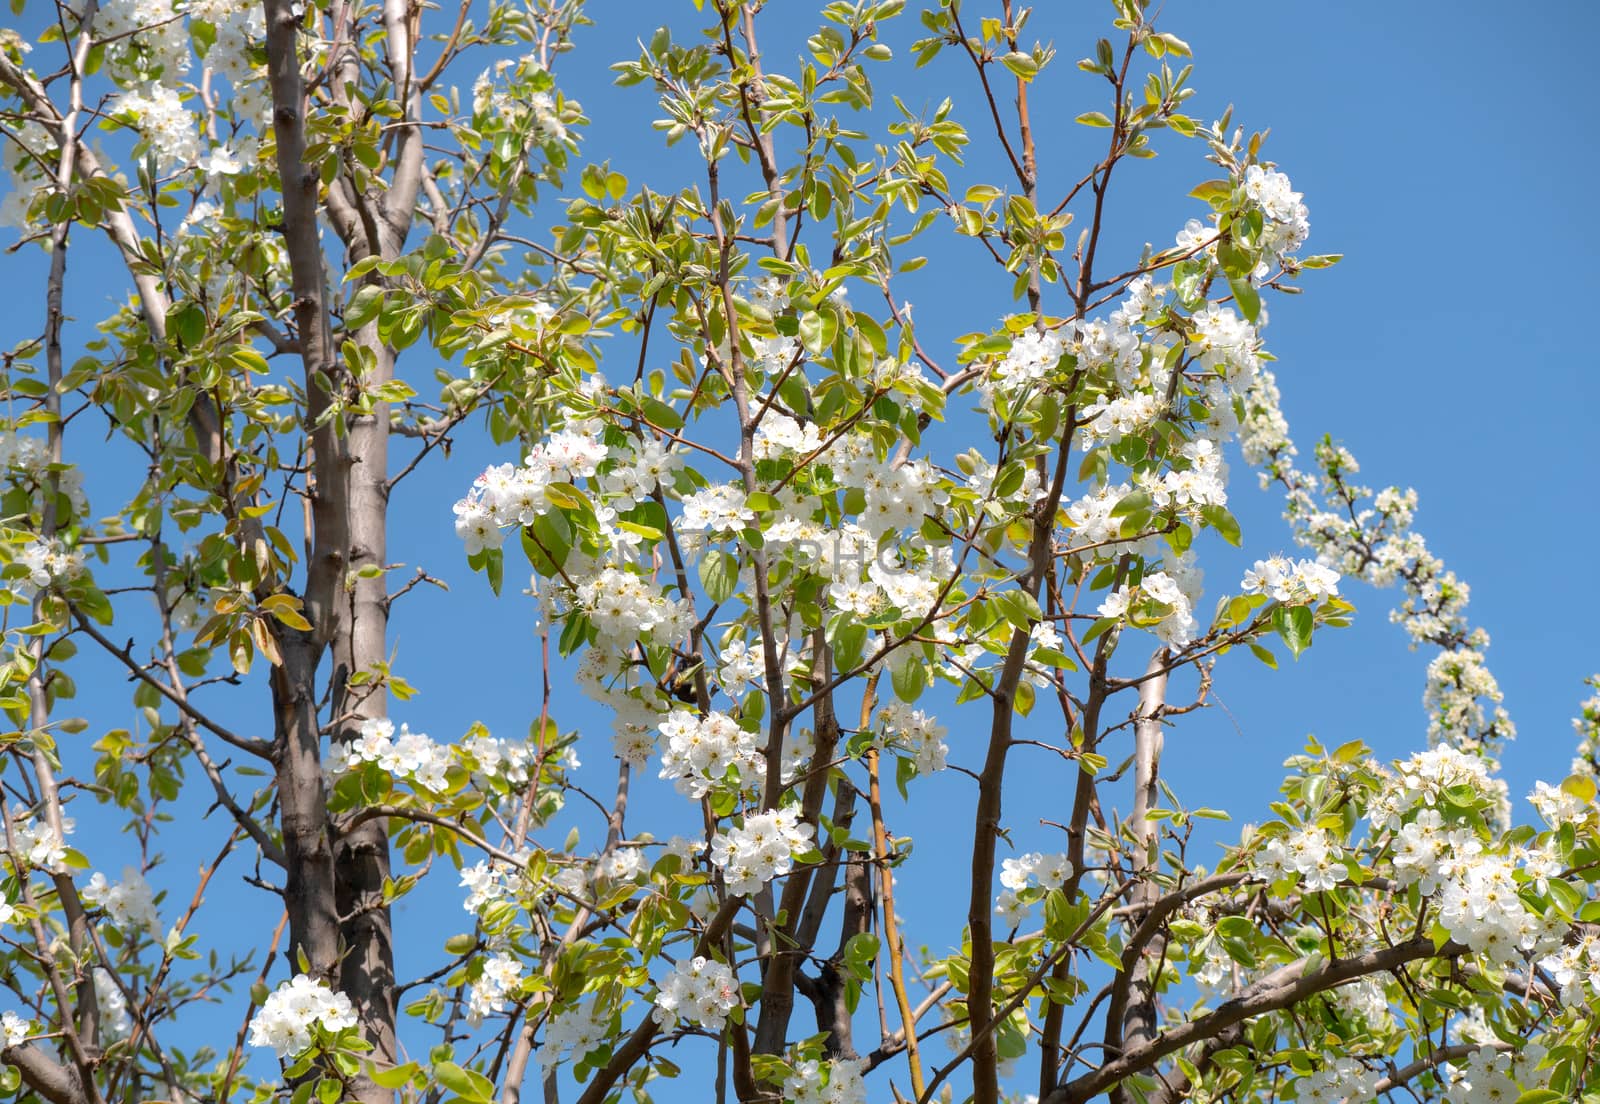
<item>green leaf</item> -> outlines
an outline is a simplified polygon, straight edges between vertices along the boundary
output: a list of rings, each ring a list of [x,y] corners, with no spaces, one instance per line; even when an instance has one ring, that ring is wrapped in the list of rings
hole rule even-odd
[[[1120,518],[1147,511],[1152,507],[1153,499],[1149,492],[1141,490],[1135,490],[1119,499],[1111,511],[1111,518]]]
[[[846,943],[844,950],[844,961],[849,971],[862,981],[870,980],[873,971],[872,967],[879,953],[880,941],[878,936],[869,932],[862,932],[851,937]]]
[[[1226,541],[1237,548],[1241,546],[1241,529],[1236,519],[1225,507],[1217,505],[1206,505],[1201,508],[1202,519]]]
[[[643,414],[655,426],[669,430],[678,430],[684,425],[683,419],[673,407],[652,397],[647,396],[642,400]]]
[[[698,567],[699,578],[708,597],[715,603],[726,602],[737,589],[739,568],[737,558],[722,549],[711,549],[701,560]]]
[[[367,285],[360,288],[347,304],[344,313],[344,324],[347,329],[356,330],[377,318],[383,307],[385,292],[383,287],[375,285]]]
[[[905,757],[898,757],[896,761],[896,785],[902,799],[909,801],[908,784],[911,779],[916,777],[918,772],[915,760]]]
[[[1569,883],[1558,879],[1551,879],[1548,883],[1549,897],[1562,917],[1570,919],[1582,908],[1585,898],[1583,892]]]
[[[1597,790],[1596,783],[1591,777],[1584,775],[1573,775],[1562,781],[1561,790],[1585,803],[1593,802],[1596,796]]]
[[[903,663],[892,671],[892,683],[896,696],[907,703],[913,703],[920,697],[927,684],[926,665],[921,657],[917,656]]]
[[[1275,655],[1268,649],[1256,643],[1251,643],[1249,646],[1252,653],[1263,663],[1273,670],[1277,669],[1277,663]]]
[[[499,548],[486,550],[485,561],[486,574],[493,593],[499,595],[503,584],[504,565],[503,550]]]
[[[1051,888],[1044,901],[1045,929],[1046,938],[1053,942],[1060,943],[1073,937],[1083,925],[1089,914],[1088,902],[1071,903],[1060,888]]]
[[[1111,120],[1101,112],[1092,111],[1083,113],[1076,117],[1076,122],[1083,125],[1103,128],[1112,126]]]
[[[813,355],[819,355],[832,344],[837,331],[837,324],[831,312],[806,311],[799,319],[799,335],[805,349]]]
[[[1032,55],[1018,51],[1013,51],[999,58],[1001,64],[1016,76],[1024,81],[1030,81],[1039,71],[1040,67],[1038,62]]]
[[[1514,1104],[1553,1104],[1568,1099],[1565,1094],[1549,1089],[1532,1089],[1522,1093],[1516,1100]]]
[[[1076,672],[1079,668],[1072,658],[1056,649],[1042,647],[1038,647],[1031,653],[1031,659],[1035,662],[1047,666]]]
[[[1214,205],[1219,205],[1225,203],[1231,195],[1233,190],[1232,181],[1224,179],[1209,180],[1197,186],[1188,193],[1193,197]]]
[[[1242,315],[1252,324],[1257,322],[1260,312],[1260,294],[1245,275],[1236,276],[1230,275],[1228,279],[1229,286]]]
[[[433,1071],[434,1077],[441,1085],[469,1101],[486,1103],[493,1099],[494,1091],[493,1085],[482,1075],[462,1067],[453,1062],[442,1062],[435,1065]]]
[[[1034,623],[1042,619],[1042,612],[1033,596],[1021,590],[1012,590],[993,595],[991,600],[995,608],[1014,629],[1026,633],[1030,632]]]
[[[408,1084],[418,1069],[418,1065],[412,1061],[386,1069],[372,1069],[371,1076],[374,1082],[384,1088],[396,1089]]]
[[[1170,33],[1159,33],[1151,37],[1153,41],[1160,42],[1167,53],[1178,56],[1191,57],[1193,52],[1186,41]]]
[[[584,492],[572,484],[563,482],[552,482],[546,486],[546,496],[551,503],[560,507],[585,511],[592,511],[592,507]]]
[[[1280,607],[1273,611],[1272,620],[1274,628],[1296,658],[1310,646],[1314,622],[1312,611],[1308,606]]]
[[[185,346],[191,347],[197,344],[203,339],[206,328],[206,319],[204,311],[199,304],[192,300],[186,300],[169,310],[167,317],[168,332]]]

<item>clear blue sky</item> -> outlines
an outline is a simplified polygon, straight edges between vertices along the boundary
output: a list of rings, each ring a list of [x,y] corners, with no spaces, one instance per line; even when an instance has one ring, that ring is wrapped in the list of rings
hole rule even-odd
[[[1190,42],[1196,58],[1194,115],[1211,120],[1230,102],[1240,124],[1273,130],[1266,150],[1307,196],[1314,251],[1344,253],[1344,264],[1306,277],[1306,296],[1272,299],[1269,332],[1288,419],[1302,450],[1330,431],[1360,457],[1366,483],[1414,485],[1422,495],[1417,528],[1473,591],[1472,617],[1495,638],[1488,658],[1522,734],[1505,758],[1512,795],[1565,775],[1580,679],[1600,668],[1592,636],[1600,605],[1589,562],[1599,533],[1593,467],[1600,388],[1583,322],[1597,296],[1594,184],[1597,167],[1589,74],[1600,9],[1582,2],[1542,4],[1537,18],[1507,3],[1289,4],[1264,0],[1169,0],[1162,25]],[[1228,807],[1240,820],[1261,817],[1281,775],[1280,764],[1313,732],[1329,744],[1360,737],[1393,757],[1424,746],[1426,723],[1420,701],[1426,653],[1412,653],[1386,616],[1396,594],[1348,586],[1360,613],[1353,629],[1319,634],[1314,649],[1274,674],[1240,654],[1220,665],[1216,695],[1226,707],[1183,718],[1168,739],[1167,775],[1189,803]],[[390,555],[451,581],[449,596],[422,587],[396,610],[400,668],[424,693],[394,715],[445,740],[480,718],[502,737],[520,734],[535,714],[537,657],[526,598],[493,599],[464,565],[448,510],[482,464],[518,457],[465,442],[462,447],[407,485],[394,520]],[[595,0],[591,27],[561,64],[557,83],[591,115],[583,151],[660,190],[687,166],[659,149],[652,92],[611,87],[606,67],[664,18],[692,27],[692,5]],[[1039,0],[1032,30],[1054,38],[1061,60],[1034,97],[1044,193],[1056,192],[1103,141],[1069,120],[1102,105],[1099,80],[1072,69],[1109,19],[1110,5]],[[1164,243],[1200,207],[1183,195],[1207,174],[1196,143],[1165,142],[1159,160],[1120,169],[1110,213],[1112,244]],[[928,239],[932,263],[907,284],[925,345],[948,350],[952,335],[990,327],[1009,306],[1003,294],[974,293],[966,271],[986,263],[974,242]],[[968,785],[950,773],[925,784],[895,829],[919,837],[907,886],[926,878],[941,853],[964,857],[971,837],[944,802],[970,803]],[[1246,552],[1211,560],[1209,595],[1233,583],[1243,560],[1291,547],[1277,496],[1255,490],[1253,475],[1236,462],[1232,505],[1244,527]],[[912,105],[951,95],[975,133],[983,123],[971,70],[950,54],[898,85],[880,68],[879,92],[897,91]],[[612,771],[607,722],[575,693],[556,703],[560,725],[592,732],[584,774],[603,790]],[[782,69],[814,22],[810,0],[773,0],[763,42],[770,66]],[[7,256],[9,344],[44,316],[35,260]],[[950,941],[963,906],[925,888],[902,899],[915,940]],[[403,904],[396,922],[402,942],[419,927],[442,936],[467,919],[453,895]],[[71,304],[86,324],[124,287],[75,259]],[[128,724],[124,684],[79,678],[96,730]],[[82,456],[94,504],[104,512],[124,482],[106,455]],[[974,723],[947,711],[953,759],[970,764],[981,754]],[[1036,788],[1016,793],[1017,804],[1064,820],[1066,796]],[[970,178],[1003,179],[994,151],[980,146],[969,160]],[[114,840],[85,840],[98,869],[121,868]],[[232,880],[215,898],[261,911],[262,897]],[[900,60],[918,30],[912,13],[887,29]],[[187,898],[189,855],[176,845],[170,886]],[[681,798],[642,796],[631,826]],[[264,693],[256,686],[252,729],[267,729]],[[411,350],[401,368],[423,375],[429,354]],[[1018,822],[1020,843],[1043,838]]]

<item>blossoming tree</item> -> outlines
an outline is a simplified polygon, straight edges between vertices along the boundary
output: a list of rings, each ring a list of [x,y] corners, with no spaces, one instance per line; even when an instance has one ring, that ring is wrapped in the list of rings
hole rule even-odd
[[[1585,706],[1572,776],[1531,795],[1535,823],[1515,814],[1496,764],[1511,729],[1460,584],[1413,530],[1414,493],[1361,487],[1353,457],[1325,440],[1302,467],[1261,342],[1268,302],[1335,258],[1307,254],[1308,210],[1255,133],[1190,117],[1189,49],[1142,0],[1119,0],[1079,65],[1104,91],[1082,114],[1033,110],[1037,77],[1060,61],[1037,14],[1005,1],[933,4],[904,62],[880,38],[904,0],[827,3],[812,38],[764,52],[762,3],[698,2],[613,68],[660,105],[663,141],[698,153],[693,181],[630,181],[577,151],[585,116],[555,82],[583,14],[577,0],[490,0],[439,12],[414,3],[56,0],[0,39],[6,216],[48,275],[42,331],[8,336],[4,364],[4,806],[0,897],[5,1088],[57,1104],[126,1100],[461,1101],[898,1101],[1553,1100],[1599,1100],[1591,1030],[1600,990],[1595,698]],[[1298,753],[1268,823],[1242,831],[1213,870],[1190,857],[1195,823],[1219,816],[1161,778],[1162,740],[1239,663],[1268,662],[1349,621],[1352,580],[1401,589],[1395,621],[1432,655],[1416,755],[1385,764],[1357,740]],[[390,610],[431,575],[395,576],[390,521],[447,516],[408,479],[471,431],[505,451],[454,506],[465,557],[493,588],[531,578],[545,675],[527,741],[496,737],[466,716],[452,741],[411,731],[404,705],[427,674],[393,655]],[[947,234],[1017,306],[946,347],[920,337],[903,291],[924,243]],[[966,773],[971,806],[952,816],[964,920],[937,931],[895,909],[924,880],[954,883],[891,826],[932,774]],[[1107,194],[1157,150],[1194,166],[1193,217],[1165,247],[1119,257],[1107,240]],[[1306,559],[1271,557],[1203,594],[1202,558],[1244,537],[1229,510],[1226,452],[1233,447],[1285,501]],[[84,255],[100,282],[112,257],[131,292],[91,333],[67,317],[69,260]],[[886,93],[910,63],[942,67],[959,96],[920,116]],[[1007,819],[1021,756],[1053,777],[1053,820]],[[243,868],[269,909],[223,918],[205,900],[223,864]],[[133,684],[132,708],[69,715],[79,680],[114,669]],[[1041,180],[1039,147],[1088,132],[1104,140],[1073,180]],[[471,926],[396,922],[396,903],[444,894],[464,903]],[[90,506],[80,465],[116,462],[125,495]],[[206,853],[197,884],[156,866],[177,836]],[[646,785],[671,791],[678,817],[640,824],[629,794]],[[181,825],[167,812],[198,787],[222,816]],[[140,858],[114,879],[105,860],[125,826]],[[613,797],[587,787],[596,763],[615,763]],[[962,163],[968,147],[995,151],[992,174]],[[400,981],[395,948],[427,969]]]

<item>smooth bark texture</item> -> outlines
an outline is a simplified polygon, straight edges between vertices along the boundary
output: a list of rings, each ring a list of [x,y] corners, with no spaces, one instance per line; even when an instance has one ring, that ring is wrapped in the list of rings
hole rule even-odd
[[[330,738],[348,743],[367,724],[387,716],[388,599],[383,571],[387,564],[389,408],[383,401],[360,407],[358,397],[393,377],[394,352],[383,343],[373,323],[345,336],[362,350],[366,371],[358,378],[335,352],[332,313],[318,220],[319,205],[324,199],[352,263],[372,255],[391,260],[401,253],[411,223],[421,175],[421,136],[417,126],[402,126],[389,191],[361,191],[343,175],[321,193],[319,176],[304,162],[306,90],[300,71],[294,6],[282,0],[266,0],[269,69],[284,207],[283,231],[293,277],[294,313],[308,399],[311,538],[305,606],[312,631],[281,630],[283,663],[273,675],[278,774],[289,876],[286,892],[291,921],[291,947],[306,951],[316,974],[331,978],[350,997],[380,1065],[396,1061],[394,952],[391,914],[382,892],[391,872],[386,819],[360,819],[337,835],[328,826],[320,758],[321,723],[317,712],[316,676],[325,651],[331,664]],[[388,0],[383,16],[389,71],[409,122],[417,119],[410,24],[404,0]],[[359,79],[352,45],[336,42],[329,62],[345,81]],[[394,1094],[363,1077],[356,1084],[357,1095],[365,1102],[387,1102]],[[336,96],[350,86],[335,80]],[[347,9],[336,20],[347,27]]]
[[[1159,649],[1153,654],[1140,689],[1134,724],[1134,805],[1127,825],[1135,885],[1131,895],[1139,915],[1147,915],[1160,896],[1160,889],[1152,877],[1159,869],[1160,827],[1148,817],[1159,803],[1159,766],[1164,740],[1162,717],[1166,702],[1168,649]],[[1153,928],[1143,943],[1131,942],[1113,987],[1106,1015],[1106,1054],[1116,1054],[1139,1048],[1155,1036],[1157,1017],[1155,983],[1166,946],[1163,928]],[[1126,1086],[1120,1084],[1110,1093],[1113,1104],[1126,1104],[1130,1097]]]

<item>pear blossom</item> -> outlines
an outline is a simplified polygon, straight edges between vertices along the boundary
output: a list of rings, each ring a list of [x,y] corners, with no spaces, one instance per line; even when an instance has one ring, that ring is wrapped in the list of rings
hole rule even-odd
[[[131,866],[125,868],[120,882],[114,885],[110,884],[103,873],[96,872],[80,892],[85,901],[103,908],[113,923],[127,931],[143,928],[159,937],[161,926],[152,891],[139,870]]]
[[[0,1045],[0,1049],[9,1049],[20,1046],[35,1032],[35,1025],[30,1021],[21,1017],[13,1011],[7,1010],[0,1014]]]
[[[712,863],[723,871],[729,894],[741,895],[753,893],[772,879],[790,873],[796,854],[810,849],[814,829],[811,825],[800,823],[798,811],[791,806],[777,810],[746,814],[740,825],[718,833],[712,839],[710,853]]]
[[[281,985],[268,997],[249,1025],[251,1045],[272,1048],[280,1059],[290,1059],[304,1052],[312,1043],[311,1027],[318,1024],[327,1032],[338,1032],[356,1026],[355,1012],[348,995],[331,990],[327,985],[304,974],[300,974]]]
[[[548,1070],[568,1056],[574,1061],[580,1061],[590,1052],[610,1043],[610,1014],[602,1010],[598,1002],[592,999],[587,999],[579,1003],[559,1011],[547,1021],[543,1040],[537,1052],[537,1059],[541,1067]]]
[[[725,964],[699,956],[677,963],[662,984],[654,1002],[654,1019],[660,1026],[671,1028],[681,1021],[687,1021],[709,1031],[720,1032],[725,1024],[727,1015],[740,1001],[740,989],[732,970]]]

